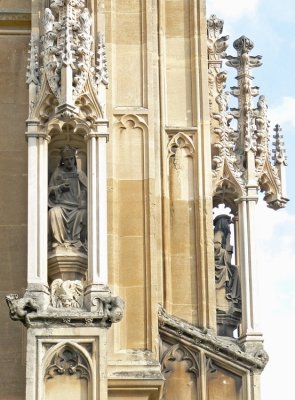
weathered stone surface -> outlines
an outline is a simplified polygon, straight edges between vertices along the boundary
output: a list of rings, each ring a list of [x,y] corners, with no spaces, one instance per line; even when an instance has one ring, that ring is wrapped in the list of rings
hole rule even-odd
[[[1,183],[0,214],[1,242],[1,269],[0,290],[2,305],[6,295],[11,292],[24,290],[26,286],[26,261],[27,229],[26,225],[27,213],[26,209],[27,203],[27,166],[26,143],[24,138],[25,122],[27,115],[28,94],[25,84],[25,68],[27,53],[27,46],[29,38],[25,36],[0,36],[0,69],[1,81],[0,110],[0,179]],[[0,306],[1,344],[1,354],[0,365],[2,372],[0,398],[12,400],[23,400],[25,389],[25,358],[26,336],[25,330],[21,325],[13,323],[10,319],[6,309]],[[28,5],[28,1],[10,3],[6,1],[0,6],[15,8]]]
[[[216,294],[212,207],[223,201],[241,218],[245,211],[248,219],[236,223],[242,249],[252,256],[249,266],[237,248],[241,263],[242,293],[252,301],[252,295],[244,271],[255,272],[250,236],[244,226],[251,226],[256,188],[245,187],[245,162],[235,154],[236,135],[229,122],[238,115],[228,111],[228,95],[225,91],[226,74],[221,70],[221,57],[227,46],[227,37],[220,37],[220,27],[209,35],[209,94],[206,43],[205,1],[176,1],[126,0],[87,2],[91,16],[82,0],[70,1],[68,9],[75,7],[72,18],[64,18],[64,3],[56,1],[45,2],[50,9],[44,11],[44,2],[4,0],[3,6],[11,11],[0,9],[0,106],[0,175],[5,188],[0,201],[0,224],[3,234],[1,252],[4,275],[0,283],[4,293],[21,293],[29,282],[24,297],[8,299],[12,318],[21,320],[28,329],[28,341],[21,324],[14,324],[0,311],[4,327],[2,373],[4,381],[1,393],[6,400],[24,400],[24,343],[27,343],[27,400],[36,400],[35,376],[46,380],[46,396],[55,400],[66,395],[86,397],[89,364],[98,372],[96,384],[101,392],[92,396],[102,399],[172,400],[172,396],[189,400],[198,397],[201,385],[215,397],[221,379],[253,386],[247,400],[258,399],[259,376],[267,361],[260,332],[250,332],[245,317],[241,327],[242,336],[239,340],[217,336],[217,321],[225,331],[230,322],[237,326],[239,320],[231,321],[229,314],[216,316],[216,305],[228,307],[225,287]],[[47,252],[48,179],[59,163],[59,152],[66,143],[79,149],[79,165],[88,177],[88,254],[83,256]],[[251,162],[256,167],[262,189],[268,191],[269,182],[262,173],[265,166],[266,102],[261,96],[252,114],[257,136],[257,150]],[[266,199],[274,209],[284,205],[286,200],[279,188],[278,179],[284,172],[285,162],[278,128],[276,128],[275,178]],[[249,89],[249,77],[240,70],[260,60],[248,54],[250,42],[243,37],[235,44],[239,55],[227,59],[238,71],[241,81]],[[254,95],[258,89],[251,87],[244,102],[240,87],[233,90],[245,112],[249,105],[249,94]],[[27,146],[24,133],[27,116],[29,182],[27,186]],[[66,257],[73,269],[66,275],[62,265]],[[24,35],[31,23],[33,36],[27,53],[29,37]],[[157,304],[162,303],[167,311],[157,315]],[[224,396],[233,396],[233,383]],[[33,14],[29,19],[27,12],[31,5]],[[243,129],[249,125],[243,115]],[[219,24],[215,17],[210,29]],[[28,269],[26,273],[27,243],[28,247]],[[251,310],[245,310],[244,315],[252,316]],[[81,382],[71,380],[84,375]],[[27,238],[26,216],[29,210]],[[48,287],[57,278],[50,291]],[[62,384],[63,392],[57,389]]]

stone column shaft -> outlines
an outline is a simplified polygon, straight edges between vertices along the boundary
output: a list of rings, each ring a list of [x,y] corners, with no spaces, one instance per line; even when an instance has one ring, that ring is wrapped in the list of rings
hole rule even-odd
[[[47,213],[48,195],[48,160],[48,138],[43,134],[36,131],[36,126],[29,126],[27,134],[28,140],[28,239],[28,243],[27,276],[28,284],[38,284],[47,285],[47,243],[48,221]]]
[[[262,335],[259,329],[258,307],[257,278],[258,280],[257,267],[255,253],[255,237],[254,232],[255,210],[257,199],[256,188],[248,188],[248,196],[240,199],[239,208],[239,233],[240,243],[238,251],[239,251],[239,256],[241,276],[242,304],[242,320],[240,336],[240,341],[255,342],[262,342]]]
[[[88,278],[90,284],[99,285],[107,285],[108,278],[107,263],[107,204],[106,175],[106,150],[107,136],[106,131],[98,133],[91,133],[88,138],[88,173],[89,177],[88,200]]]

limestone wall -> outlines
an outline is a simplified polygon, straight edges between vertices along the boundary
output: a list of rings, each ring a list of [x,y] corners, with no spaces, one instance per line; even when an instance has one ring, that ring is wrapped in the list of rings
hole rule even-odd
[[[27,51],[29,39],[28,35],[0,35],[0,85],[1,89],[0,106],[0,174],[1,187],[0,206],[1,252],[1,277],[0,282],[1,304],[0,310],[1,344],[1,352],[0,365],[1,371],[0,398],[4,400],[23,400],[25,388],[25,365],[26,331],[21,324],[15,324],[10,320],[5,303],[5,296],[9,293],[22,292],[26,286],[27,205],[27,147],[24,135],[25,129],[25,122],[28,111],[28,94],[25,82]],[[16,2],[12,2],[12,6],[17,6]]]
[[[125,318],[108,332],[108,347],[110,398],[122,399],[152,399],[158,396],[160,384],[159,343],[157,307],[159,302],[171,313],[198,326],[215,328],[215,294],[212,237],[211,188],[209,120],[207,102],[207,57],[204,1],[154,0],[111,0],[100,2],[92,0],[87,3],[93,13],[95,32],[105,31],[106,49],[110,84],[107,93],[107,110],[110,138],[107,149],[108,197],[108,233],[109,283],[113,293],[122,297],[126,302]],[[0,59],[1,101],[0,170],[3,190],[1,198],[2,258],[4,277],[1,281],[2,299],[7,293],[20,292],[26,285],[26,230],[27,188],[25,124],[28,114],[28,90],[25,84],[25,70],[29,37],[27,33],[30,23],[24,11],[16,12],[22,21],[21,27],[12,21],[8,28],[14,30],[13,35],[4,34],[0,35]],[[25,332],[19,324],[10,321],[6,307],[1,307],[4,330],[1,342],[4,347],[0,398],[7,400],[24,399],[25,373]],[[5,2],[10,9],[17,7],[29,8],[30,1],[10,1]],[[34,1],[33,24],[37,23],[39,1]]]

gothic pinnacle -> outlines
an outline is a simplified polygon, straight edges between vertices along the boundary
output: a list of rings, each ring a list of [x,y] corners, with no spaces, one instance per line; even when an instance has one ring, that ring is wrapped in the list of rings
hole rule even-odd
[[[279,124],[276,124],[274,129],[273,129],[275,133],[272,137],[276,140],[273,143],[274,147],[275,147],[272,151],[274,154],[272,158],[274,162],[275,165],[280,165],[282,164],[287,165],[287,160],[286,151],[284,147],[283,136],[281,133],[282,130]]]

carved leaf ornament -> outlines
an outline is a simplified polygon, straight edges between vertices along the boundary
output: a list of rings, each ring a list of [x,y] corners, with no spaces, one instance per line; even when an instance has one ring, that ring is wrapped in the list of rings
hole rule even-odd
[[[221,182],[228,178],[235,189],[227,203],[232,203],[238,200],[240,196],[245,195],[250,176],[255,176],[257,189],[265,192],[265,200],[270,208],[278,209],[285,206],[288,200],[285,196],[282,184],[283,169],[286,164],[286,159],[282,136],[278,132],[280,128],[275,128],[274,156],[272,164],[269,147],[269,123],[267,115],[267,105],[265,97],[261,95],[258,99],[257,108],[252,107],[252,98],[259,95],[259,87],[252,85],[252,79],[251,70],[262,65],[261,56],[253,56],[249,54],[255,46],[247,36],[242,36],[234,41],[233,45],[238,54],[234,56],[224,54],[227,47],[228,36],[221,36],[223,28],[223,21],[212,15],[207,22],[208,46],[209,99],[211,114],[212,171],[213,175],[213,186],[214,194],[220,191]],[[227,59],[226,65],[237,69],[237,86],[231,87],[230,94],[225,91],[227,74],[222,68],[222,59]],[[229,108],[230,95],[238,100],[238,108]],[[254,172],[250,159],[254,153]],[[238,123],[236,129],[231,125],[234,120]]]

